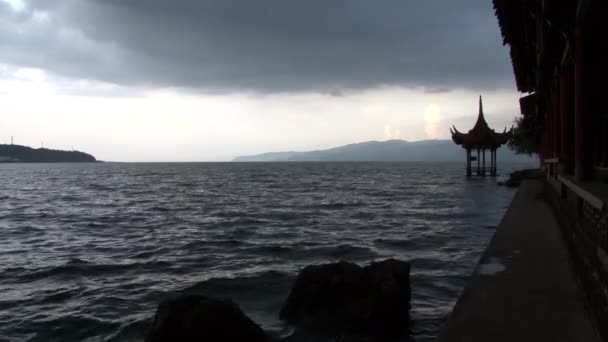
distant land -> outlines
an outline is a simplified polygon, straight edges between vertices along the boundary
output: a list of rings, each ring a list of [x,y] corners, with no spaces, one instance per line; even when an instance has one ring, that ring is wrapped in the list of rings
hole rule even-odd
[[[287,162],[318,161],[410,161],[433,162],[466,162],[465,151],[462,147],[456,145],[450,140],[427,140],[412,142],[401,140],[391,140],[387,141],[374,141],[357,143],[329,149],[304,152],[272,152],[249,156],[241,156],[234,159],[235,162]],[[497,153],[498,164],[518,162],[527,163],[537,163],[539,159],[535,156],[519,155],[507,147],[501,147]],[[489,152],[486,152],[486,163],[489,164]]]
[[[30,147],[19,145],[14,145],[0,144],[0,163],[15,162],[40,163],[67,162],[95,162],[97,161],[95,157],[87,153],[76,151],[66,151],[41,148],[35,149]]]

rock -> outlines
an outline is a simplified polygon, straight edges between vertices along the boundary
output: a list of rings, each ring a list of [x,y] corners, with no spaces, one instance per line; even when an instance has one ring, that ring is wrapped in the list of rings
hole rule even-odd
[[[252,342],[261,342],[266,341],[266,336],[262,329],[243,313],[233,301],[212,299],[200,295],[184,294],[161,302],[155,316],[153,325],[145,339],[146,342],[182,341],[237,342],[245,341]]]
[[[300,329],[321,331],[335,335],[354,334],[364,336],[387,337],[403,336],[408,330],[410,301],[410,286],[409,282],[410,264],[392,258],[363,267],[344,261],[337,263],[305,267],[300,273],[280,313],[280,318]]]
[[[394,342],[392,339],[388,340],[384,338],[378,337],[374,337],[357,335],[346,333],[336,334],[333,336],[325,334],[325,335],[309,331],[303,331],[303,329],[296,329],[292,334],[285,338],[279,341],[282,342]],[[396,339],[402,341],[402,338]]]
[[[543,173],[541,169],[523,169],[525,170],[516,171],[510,174],[508,181],[498,183],[499,185],[503,185],[509,187],[518,187],[524,179],[537,179],[542,177]]]

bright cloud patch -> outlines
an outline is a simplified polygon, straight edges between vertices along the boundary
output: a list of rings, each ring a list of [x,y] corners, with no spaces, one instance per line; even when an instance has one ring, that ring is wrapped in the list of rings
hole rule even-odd
[[[441,110],[439,106],[435,104],[430,104],[426,109],[424,115],[424,120],[426,125],[425,130],[428,139],[434,139],[438,138],[442,135],[440,131],[441,115]]]
[[[390,125],[385,125],[384,131],[385,137],[388,140],[399,139],[403,139],[403,135],[400,129],[394,127]]]
[[[9,5],[14,11],[19,12],[23,11],[25,8],[25,2],[22,0],[0,0],[0,2],[3,2]]]

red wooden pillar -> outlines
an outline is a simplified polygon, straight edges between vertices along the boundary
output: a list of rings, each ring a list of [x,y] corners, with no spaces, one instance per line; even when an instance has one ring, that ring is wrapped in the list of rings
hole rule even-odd
[[[606,157],[605,159],[606,153],[606,142],[608,142],[606,136],[605,119],[602,117],[597,117],[597,153],[596,166],[604,167],[605,165]]]
[[[603,135],[604,139],[603,148],[604,152],[603,159],[603,165],[604,167],[608,167],[608,118],[604,116],[603,128],[604,126],[604,133]]]
[[[585,58],[585,34],[583,28],[579,27],[575,31],[575,69],[574,73],[575,85],[575,179],[578,181],[589,179],[591,175],[591,169],[593,155],[590,140],[591,132],[589,128],[590,116],[587,106],[586,90],[587,80],[587,68]]]
[[[552,91],[553,97],[552,103],[553,131],[553,152],[554,156],[558,158],[560,157],[561,135],[561,128],[559,110],[559,83],[557,79]]]
[[[560,105],[560,141],[560,162],[562,174],[573,174],[573,168],[574,141],[573,136],[574,129],[573,110],[573,65],[565,65],[561,67],[560,80],[560,85],[559,89],[560,93],[559,99]]]
[[[545,130],[545,134],[546,134],[544,143],[545,147],[545,152],[544,159],[548,159],[553,158],[553,150],[554,152],[553,145],[553,119],[552,115],[553,115],[551,106],[552,102],[552,94],[550,93],[547,98],[544,99]]]
[[[551,122],[550,113],[546,112],[545,116],[546,115],[548,116],[547,121],[548,119],[546,130],[546,139],[547,143],[545,145],[545,159],[550,159],[552,156],[552,148],[551,143],[552,145],[551,131],[550,126],[551,128]]]
[[[602,140],[601,146],[602,152],[602,156],[601,163],[602,167],[607,167],[608,165],[608,120],[605,116],[601,121],[602,133],[600,137]]]

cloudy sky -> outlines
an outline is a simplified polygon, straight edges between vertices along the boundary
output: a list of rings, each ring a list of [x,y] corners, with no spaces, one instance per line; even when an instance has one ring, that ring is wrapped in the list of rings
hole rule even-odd
[[[518,112],[516,92],[507,49],[503,47],[490,0],[305,0],[0,0],[0,143],[9,142],[12,135],[18,144],[87,151],[104,160],[129,161],[205,161],[228,160],[238,155],[281,150],[311,150],[362,141],[396,139],[416,140],[448,138],[452,123],[464,132],[474,124],[479,93],[484,95],[484,108],[490,125],[502,130]]]

